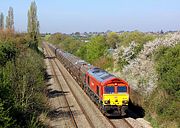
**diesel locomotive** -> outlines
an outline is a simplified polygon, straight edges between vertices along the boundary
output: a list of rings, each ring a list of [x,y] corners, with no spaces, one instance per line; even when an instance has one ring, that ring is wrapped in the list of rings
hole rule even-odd
[[[50,49],[55,55],[63,65],[74,78],[77,82],[90,98],[98,107],[104,115],[109,116],[122,116],[126,115],[126,112],[128,108],[129,96],[129,92],[130,90],[128,84],[125,80],[119,78],[111,74],[104,70],[94,66],[75,56],[58,48],[57,49],[54,45],[46,43]]]

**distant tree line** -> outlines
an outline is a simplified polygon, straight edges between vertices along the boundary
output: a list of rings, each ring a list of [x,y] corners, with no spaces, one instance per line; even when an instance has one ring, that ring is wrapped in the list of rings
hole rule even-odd
[[[54,34],[49,37],[48,41],[57,45],[64,50],[69,52],[78,56],[82,59],[94,65],[105,69],[109,68],[113,68],[113,64],[114,60],[110,52],[117,48],[122,46],[126,46],[130,45],[130,43],[134,41],[137,45],[135,48],[133,59],[140,52],[143,47],[143,44],[146,42],[154,39],[154,36],[145,34],[141,32],[135,31],[133,32],[126,32],[119,34],[114,32],[110,32],[105,35],[97,35],[87,38],[89,39],[84,40],[81,38],[77,38],[72,36],[66,35],[59,33]],[[122,61],[124,60],[119,60],[119,68],[121,69],[127,62]],[[76,32],[76,36],[80,33]]]

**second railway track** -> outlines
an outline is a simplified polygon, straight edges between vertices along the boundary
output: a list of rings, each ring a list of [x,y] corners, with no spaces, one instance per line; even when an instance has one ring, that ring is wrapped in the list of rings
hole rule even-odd
[[[66,97],[64,93],[64,91],[62,87],[61,83],[57,76],[58,76],[56,72],[54,64],[55,65],[56,65],[55,61],[51,59],[50,61],[52,72],[54,76],[55,81],[56,81],[59,86],[61,91],[62,91],[62,95],[65,102],[66,106],[68,109],[66,113],[62,114],[62,118],[63,117],[69,116],[71,120],[71,121],[67,123],[66,121],[65,123],[65,127],[73,127],[78,128],[77,124],[74,117],[73,112],[71,110],[70,106]],[[53,58],[50,52],[50,51],[47,50],[47,54]],[[64,101],[60,101],[58,102],[62,102]]]

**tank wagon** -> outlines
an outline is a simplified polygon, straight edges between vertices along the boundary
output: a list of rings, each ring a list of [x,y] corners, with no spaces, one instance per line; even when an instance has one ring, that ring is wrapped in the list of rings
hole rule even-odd
[[[122,116],[126,115],[126,112],[128,108],[129,96],[129,90],[130,90],[127,82],[113,75],[102,69],[96,67],[75,56],[60,49],[51,44],[48,44],[49,48],[53,51],[55,55],[69,72],[74,78],[77,82],[90,98],[98,107],[104,115],[109,116]]]

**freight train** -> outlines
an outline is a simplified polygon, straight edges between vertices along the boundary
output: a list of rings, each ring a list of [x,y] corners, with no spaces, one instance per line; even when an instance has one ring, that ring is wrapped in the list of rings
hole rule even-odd
[[[94,66],[75,56],[58,48],[51,44],[48,44],[48,45],[50,49],[55,55],[74,78],[77,82],[90,98],[98,107],[104,115],[109,116],[125,116],[127,113],[129,98],[129,89],[130,91],[128,84],[125,80],[119,78],[111,74],[104,70]]]

